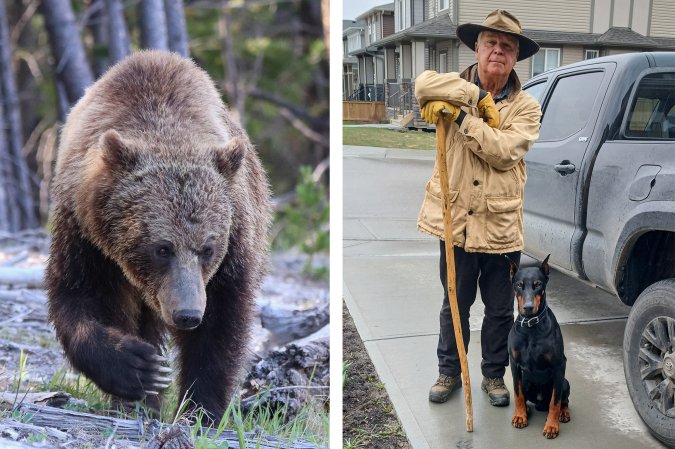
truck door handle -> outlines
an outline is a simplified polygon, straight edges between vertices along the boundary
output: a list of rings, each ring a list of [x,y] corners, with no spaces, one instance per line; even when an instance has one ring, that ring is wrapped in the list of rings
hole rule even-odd
[[[565,160],[554,166],[554,170],[561,174],[563,176],[565,176],[574,172],[576,167],[569,160]]]

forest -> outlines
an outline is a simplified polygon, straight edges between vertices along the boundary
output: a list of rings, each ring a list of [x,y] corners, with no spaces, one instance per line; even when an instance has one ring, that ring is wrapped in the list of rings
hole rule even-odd
[[[134,51],[151,48],[169,50],[192,58],[215,79],[225,102],[247,131],[258,150],[269,175],[274,196],[282,203],[293,198],[296,184],[301,181],[300,167],[310,167],[313,177],[326,185],[329,147],[328,114],[328,0],[39,0],[4,0],[0,5],[0,123],[5,131],[0,137],[0,231],[12,232],[48,224],[51,184],[60,128],[70,108],[90,85],[112,65]]]

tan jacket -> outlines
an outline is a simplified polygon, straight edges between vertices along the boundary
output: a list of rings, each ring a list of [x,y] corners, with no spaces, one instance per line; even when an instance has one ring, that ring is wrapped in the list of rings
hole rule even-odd
[[[508,97],[495,103],[500,114],[500,126],[494,129],[488,126],[479,116],[476,107],[479,94],[478,86],[467,80],[473,80],[476,68],[475,64],[461,74],[451,73],[440,74],[426,70],[415,79],[415,92],[421,106],[428,100],[444,100],[460,106],[468,114],[459,125],[453,122],[449,126],[446,141],[450,199],[452,206],[453,228],[453,243],[469,252],[500,253],[523,250],[523,199],[526,176],[524,156],[538,138],[541,112],[539,104],[533,97],[521,90],[521,85],[514,71],[510,75],[511,91]],[[432,177],[427,184],[425,196],[418,218],[418,229],[444,240],[441,194],[438,169],[435,165]]]

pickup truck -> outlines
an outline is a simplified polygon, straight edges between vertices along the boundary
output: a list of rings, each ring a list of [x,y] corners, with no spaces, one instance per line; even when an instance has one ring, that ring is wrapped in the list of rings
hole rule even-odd
[[[558,270],[608,291],[632,307],[625,328],[623,345],[625,374],[628,391],[638,413],[652,433],[665,444],[675,448],[675,52],[632,53],[587,60],[548,71],[527,81],[523,88],[540,102],[543,112],[539,139],[526,155],[527,179],[524,205],[525,253],[540,260],[550,253],[549,264]]]

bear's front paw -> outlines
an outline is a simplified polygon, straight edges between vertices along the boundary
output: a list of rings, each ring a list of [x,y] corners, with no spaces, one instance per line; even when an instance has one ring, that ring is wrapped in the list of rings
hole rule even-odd
[[[169,367],[165,366],[167,359],[157,354],[157,349],[151,345],[139,339],[132,337],[123,337],[121,341],[115,346],[116,354],[115,366],[111,367],[108,387],[103,389],[118,397],[130,400],[142,400],[146,395],[157,394],[168,387],[172,378],[166,375],[172,372]]]

